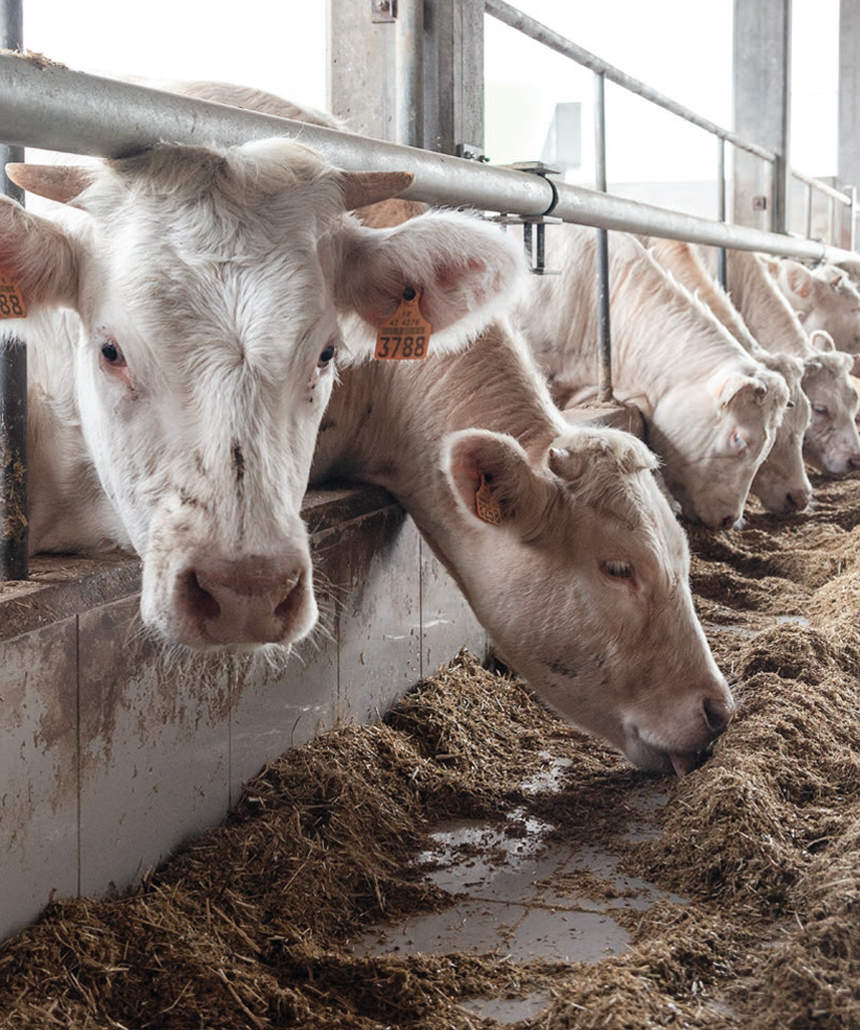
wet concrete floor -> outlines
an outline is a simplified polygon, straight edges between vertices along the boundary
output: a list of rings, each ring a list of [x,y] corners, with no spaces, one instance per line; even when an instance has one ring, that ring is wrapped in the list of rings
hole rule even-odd
[[[446,911],[417,915],[394,925],[377,925],[353,942],[356,955],[473,953],[499,955],[522,961],[536,960],[593,962],[626,951],[630,934],[611,916],[610,909],[645,910],[661,898],[684,900],[619,871],[619,858],[598,843],[579,847],[547,840],[554,827],[513,809],[506,824],[462,821],[441,825],[430,835],[433,846],[416,858],[428,881],[457,897]],[[538,992],[524,999],[478,998],[461,1003],[464,1011],[509,1024],[534,1016],[551,1001],[549,995]],[[666,800],[658,783],[634,799],[634,813],[628,825],[628,840],[648,839],[655,831],[649,815]],[[559,760],[546,772],[523,785],[525,791],[547,791],[560,784],[567,761]],[[588,884],[596,880],[611,890],[594,890],[595,897],[588,894]]]

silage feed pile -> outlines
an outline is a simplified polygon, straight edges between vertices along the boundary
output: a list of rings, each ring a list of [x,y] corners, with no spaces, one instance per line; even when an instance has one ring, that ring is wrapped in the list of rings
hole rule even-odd
[[[756,1030],[860,1027],[860,481],[817,484],[815,511],[784,522],[754,514],[740,533],[692,534],[694,593],[718,661],[732,680],[742,710],[704,766],[681,781],[638,774],[610,750],[574,732],[539,707],[519,682],[484,670],[466,654],[403,700],[380,727],[341,729],[285,755],[251,783],[235,813],[128,894],[108,901],[58,901],[37,925],[0,946],[0,1026],[3,1030],[259,1028],[489,1028],[501,1025],[460,1008],[463,999],[547,994],[548,1006],[519,1029],[689,1027]],[[592,963],[520,962],[514,956],[461,954],[354,957],[349,942],[372,923],[444,908],[453,899],[424,880],[413,864],[435,823],[448,818],[501,819],[513,809],[553,823],[560,838],[614,846],[629,871],[687,900],[661,899],[643,912],[617,908],[633,943],[624,954]],[[660,835],[634,844],[624,836],[630,798],[651,789],[669,796],[653,817]],[[522,783],[564,758],[561,789],[524,792]]]

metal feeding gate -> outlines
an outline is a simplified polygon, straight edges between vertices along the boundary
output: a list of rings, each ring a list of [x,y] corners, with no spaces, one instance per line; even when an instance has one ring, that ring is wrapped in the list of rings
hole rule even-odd
[[[13,343],[0,350],[0,449],[3,455],[3,578],[17,581],[0,587],[0,862],[0,936],[32,919],[52,894],[96,893],[129,883],[188,836],[221,819],[245,780],[266,761],[344,715],[368,720],[463,644],[483,652],[487,640],[464,601],[392,498],[377,488],[309,493],[303,511],[321,568],[346,594],[327,640],[287,670],[256,667],[253,662],[165,664],[158,650],[134,632],[140,579],[137,563],[122,557],[35,559],[36,577],[26,579],[25,456],[26,348]],[[576,187],[530,171],[488,165],[482,162],[483,0],[331,0],[333,109],[366,135],[356,135],[214,104],[78,72],[11,52],[0,53],[0,138],[11,148],[32,147],[114,158],[160,141],[223,146],[274,136],[293,137],[344,170],[411,171],[410,199],[495,213],[533,228],[538,245],[557,219],[602,230],[603,392],[611,394],[605,230],[613,229],[809,259],[838,261],[853,257],[851,251],[784,234],[785,163],[780,152],[747,143],[617,70],[499,0],[486,0],[486,12],[594,70],[597,89],[598,191]],[[717,136],[720,221],[695,217],[606,194],[603,84],[609,78]],[[775,167],[771,231],[726,222],[726,143]],[[6,46],[20,45],[20,4],[5,0]],[[824,189],[835,205],[854,201]]]

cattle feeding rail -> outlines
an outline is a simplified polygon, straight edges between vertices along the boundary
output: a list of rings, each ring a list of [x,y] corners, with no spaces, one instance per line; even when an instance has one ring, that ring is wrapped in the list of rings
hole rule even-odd
[[[757,251],[815,261],[839,262],[856,258],[854,252],[804,238],[730,223],[726,219],[725,143],[730,143],[769,161],[779,159],[772,152],[747,142],[657,93],[513,9],[502,0],[486,0],[486,11],[544,41],[594,70],[599,85],[597,111],[597,190],[556,182],[543,175],[502,167],[168,93],[144,86],[74,71],[41,58],[8,51],[0,52],[0,140],[9,147],[32,147],[107,158],[123,157],[159,142],[225,146],[273,136],[294,138],[345,170],[401,170],[413,173],[414,183],[403,195],[410,199],[495,212],[538,224],[546,218],[615,230],[676,239],[717,247]],[[607,77],[717,135],[719,142],[720,219],[710,220],[606,193],[602,87]],[[10,533],[10,514],[21,507],[20,477],[9,479],[25,467],[25,347],[0,347],[1,446],[5,471],[1,504],[4,524],[0,578],[26,578],[26,534]],[[602,268],[601,395],[611,395],[606,247],[604,237]],[[20,0],[4,0],[6,14],[18,12],[20,34]],[[811,179],[810,187],[837,194]],[[21,42],[7,32],[4,41],[10,45]]]

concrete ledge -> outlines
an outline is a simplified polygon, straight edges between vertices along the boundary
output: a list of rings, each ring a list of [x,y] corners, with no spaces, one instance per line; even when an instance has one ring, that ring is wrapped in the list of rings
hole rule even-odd
[[[187,838],[220,821],[239,794],[243,782],[269,760],[341,720],[372,721],[423,675],[431,672],[464,645],[483,655],[487,638],[452,581],[427,550],[410,519],[384,489],[336,486],[308,493],[302,510],[310,531],[322,618],[319,631],[291,656],[188,656],[163,649],[139,628],[139,561],[119,553],[96,558],[45,556],[34,560],[31,581],[0,585],[0,938],[34,919],[52,895],[98,894],[128,885]]]

